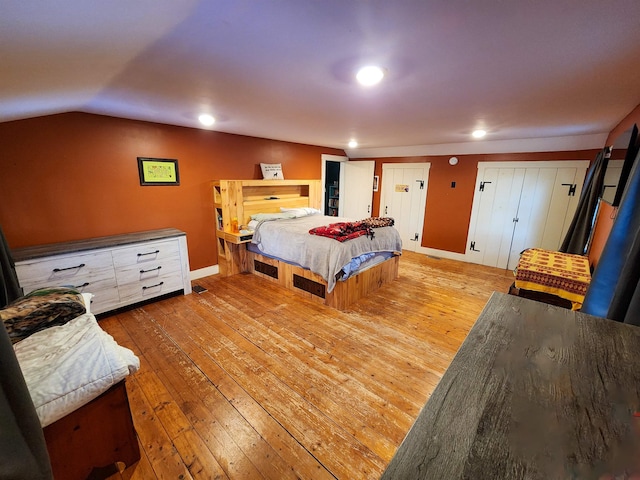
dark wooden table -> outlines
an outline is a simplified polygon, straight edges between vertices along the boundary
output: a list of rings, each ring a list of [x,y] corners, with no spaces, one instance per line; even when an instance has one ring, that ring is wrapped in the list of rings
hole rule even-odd
[[[505,294],[494,293],[389,465],[381,479],[473,479],[616,479],[640,477],[640,328]]]

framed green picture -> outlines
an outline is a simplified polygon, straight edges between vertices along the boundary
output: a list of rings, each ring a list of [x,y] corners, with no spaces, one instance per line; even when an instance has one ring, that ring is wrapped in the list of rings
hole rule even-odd
[[[178,161],[175,159],[169,159],[138,157],[138,167],[139,171],[140,185],[145,186],[157,185],[158,186],[176,186],[180,184],[179,179]]]

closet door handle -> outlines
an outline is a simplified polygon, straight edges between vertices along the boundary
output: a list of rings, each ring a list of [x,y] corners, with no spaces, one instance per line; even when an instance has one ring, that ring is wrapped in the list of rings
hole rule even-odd
[[[54,267],[53,272],[57,273],[63,271],[71,270],[75,269],[79,269],[85,266],[85,264],[84,263],[78,264],[80,265],[70,267],[62,268],[55,268]]]
[[[563,183],[560,185],[564,186],[568,186],[569,188],[568,192],[568,196],[575,196],[577,185],[578,184],[567,183]]]

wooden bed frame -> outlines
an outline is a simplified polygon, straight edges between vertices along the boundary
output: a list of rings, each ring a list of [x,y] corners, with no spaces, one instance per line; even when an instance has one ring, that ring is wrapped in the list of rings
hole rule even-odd
[[[345,310],[353,303],[365,297],[385,284],[398,278],[399,254],[344,281],[338,281],[331,292],[327,292],[327,283],[321,276],[301,267],[248,251],[249,272],[271,281],[276,282],[284,287],[308,298],[339,310]]]
[[[54,477],[58,479],[88,479],[105,478],[119,470],[115,462],[121,462],[128,467],[140,459],[140,453],[136,433],[134,428],[124,379],[98,397],[66,416],[43,429]]]
[[[306,207],[321,208],[322,191],[320,180],[221,180],[213,182],[214,205],[217,219],[216,235],[218,239],[218,262],[220,274],[226,276],[242,273],[252,273],[279,284],[292,291],[339,310],[343,310],[353,303],[365,297],[385,284],[398,278],[399,254],[342,282],[338,282],[332,292],[327,292],[327,282],[320,276],[306,269],[264,256],[247,250],[246,243],[250,242],[251,237],[232,230],[232,219],[236,218],[241,225],[249,224],[251,214],[262,213],[280,213],[280,207]]]

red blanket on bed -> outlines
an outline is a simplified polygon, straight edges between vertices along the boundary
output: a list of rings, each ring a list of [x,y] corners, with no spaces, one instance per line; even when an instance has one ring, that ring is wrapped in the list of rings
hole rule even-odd
[[[310,234],[328,237],[342,242],[365,235],[373,239],[374,235],[373,228],[385,226],[392,226],[395,221],[391,218],[371,217],[364,220],[355,222],[339,222],[330,224],[326,226],[317,227],[309,230]]]

